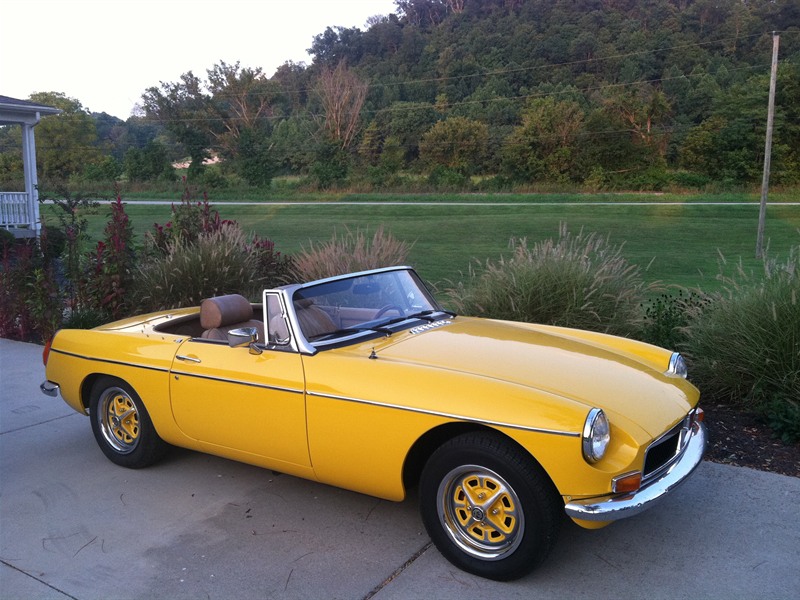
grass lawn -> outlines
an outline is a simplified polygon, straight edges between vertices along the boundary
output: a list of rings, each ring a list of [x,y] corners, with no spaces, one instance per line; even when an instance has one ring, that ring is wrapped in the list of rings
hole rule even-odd
[[[677,205],[655,204],[665,198],[651,197],[652,203],[641,205],[599,205],[596,196],[572,196],[579,204],[532,202],[511,206],[496,201],[479,202],[468,206],[436,204],[397,203],[398,196],[359,196],[360,201],[371,199],[380,201],[375,205],[337,205],[323,201],[300,205],[227,205],[223,202],[213,203],[223,218],[237,220],[246,231],[253,231],[274,241],[279,251],[293,253],[311,241],[328,240],[335,231],[343,232],[345,227],[373,230],[381,224],[396,237],[414,244],[408,261],[429,281],[435,283],[458,279],[477,260],[494,259],[507,251],[510,237],[527,237],[529,243],[557,235],[559,224],[564,221],[574,233],[581,229],[610,236],[612,243],[624,243],[624,256],[643,269],[645,280],[710,290],[719,287],[716,277],[723,254],[731,265],[741,259],[747,268],[758,268],[754,257],[758,212],[758,205],[736,206],[728,196],[720,199],[723,203],[712,205],[687,202]],[[772,256],[785,257],[792,245],[800,245],[800,206],[775,205],[768,208],[766,230]],[[164,223],[170,219],[170,206],[129,204],[126,209],[139,239],[155,222]],[[94,239],[101,239],[108,209],[101,206],[95,215],[89,215],[89,234]],[[448,201],[473,202],[474,196],[451,196]],[[52,223],[52,207],[45,207],[43,212]],[[713,203],[714,195],[694,199]]]

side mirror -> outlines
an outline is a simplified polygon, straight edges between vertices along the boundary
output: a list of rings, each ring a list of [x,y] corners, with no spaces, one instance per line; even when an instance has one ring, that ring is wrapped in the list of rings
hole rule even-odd
[[[231,330],[227,334],[227,339],[228,343],[231,348],[249,347],[250,354],[257,355],[262,353],[262,351],[256,344],[258,337],[258,330],[254,327],[245,327]]]

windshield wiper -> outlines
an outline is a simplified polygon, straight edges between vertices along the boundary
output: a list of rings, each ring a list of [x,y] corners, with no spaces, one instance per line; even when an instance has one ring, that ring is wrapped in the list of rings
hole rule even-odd
[[[310,341],[324,341],[334,339],[332,338],[371,331],[382,333],[386,335],[390,335],[394,332],[384,326],[387,324],[380,324],[380,325],[361,327],[353,327],[338,329],[332,332],[322,334],[309,338]]]
[[[337,337],[372,331],[390,336],[396,332],[388,327],[408,320],[415,319],[423,320],[429,322],[436,322],[438,319],[432,315],[435,313],[443,313],[451,317],[455,317],[456,313],[443,309],[441,310],[425,310],[404,316],[393,317],[373,325],[359,326],[339,329],[332,332],[323,334],[310,338],[311,341],[321,341],[330,340]]]

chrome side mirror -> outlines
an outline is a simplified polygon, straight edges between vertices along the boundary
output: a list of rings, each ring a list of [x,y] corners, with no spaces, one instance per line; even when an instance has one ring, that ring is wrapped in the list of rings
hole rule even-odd
[[[231,348],[249,347],[249,354],[258,355],[262,353],[262,351],[256,344],[258,337],[258,330],[254,327],[244,327],[231,330],[227,333],[227,339],[228,343]]]

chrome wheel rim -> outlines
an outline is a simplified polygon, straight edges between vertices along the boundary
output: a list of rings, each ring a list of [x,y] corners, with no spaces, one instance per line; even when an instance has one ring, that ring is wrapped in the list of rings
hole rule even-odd
[[[483,560],[498,560],[513,552],[521,543],[524,530],[524,516],[520,500],[513,488],[500,475],[489,469],[476,465],[463,465],[452,470],[443,478],[438,488],[437,499],[439,518],[450,539],[467,554]]]
[[[110,447],[120,454],[128,454],[136,450],[140,437],[139,413],[135,403],[126,391],[118,387],[111,387],[104,391],[98,404],[98,412],[97,417],[100,430],[104,439]]]

